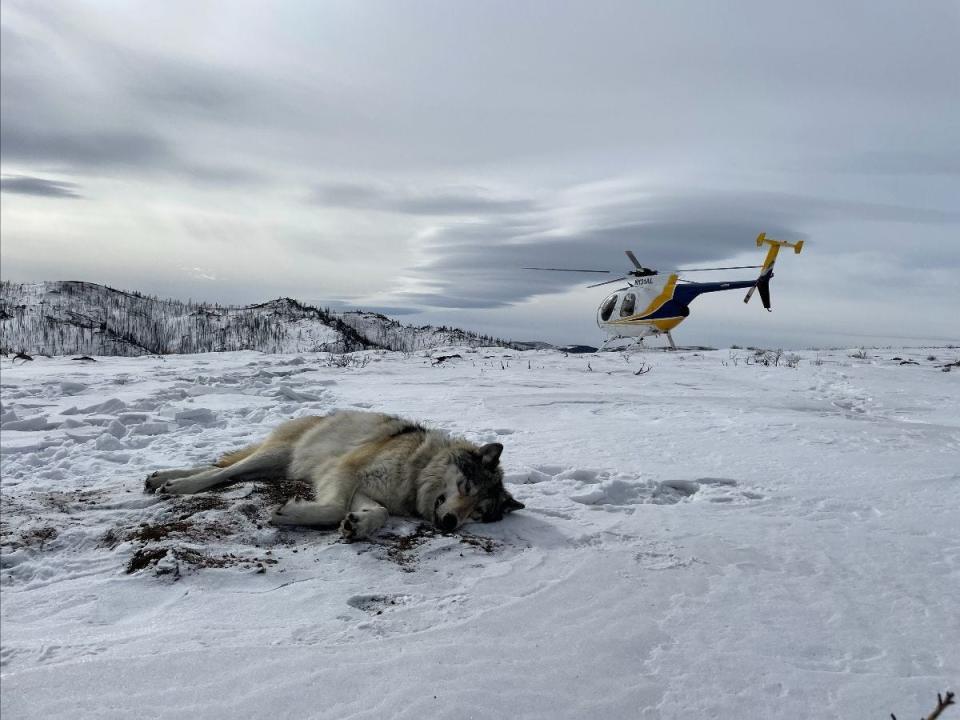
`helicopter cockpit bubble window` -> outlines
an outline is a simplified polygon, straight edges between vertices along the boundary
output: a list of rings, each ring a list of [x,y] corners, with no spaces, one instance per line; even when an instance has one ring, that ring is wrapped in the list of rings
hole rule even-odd
[[[608,321],[612,314],[618,298],[618,294],[613,294],[606,299],[602,305],[600,315],[602,321]]]
[[[635,293],[627,293],[624,297],[620,312],[620,317],[625,317],[634,314],[635,309],[636,297]]]

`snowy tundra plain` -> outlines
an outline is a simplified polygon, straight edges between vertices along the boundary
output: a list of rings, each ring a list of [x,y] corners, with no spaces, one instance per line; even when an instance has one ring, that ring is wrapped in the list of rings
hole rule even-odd
[[[446,348],[424,353],[266,355],[252,352],[156,357],[44,358],[2,367],[2,716],[13,718],[845,718],[919,717],[960,680],[960,380],[956,349],[799,352],[790,367],[761,365],[750,351],[568,355],[553,351]],[[501,441],[508,488],[528,507],[502,521],[443,536],[411,520],[393,520],[373,541],[345,544],[332,532],[276,529],[265,522],[271,508],[297,489],[244,485],[200,496],[173,498],[143,494],[143,478],[155,469],[201,464],[262,436],[285,418],[363,407],[404,415],[480,442]],[[430,357],[459,354],[439,364]]]

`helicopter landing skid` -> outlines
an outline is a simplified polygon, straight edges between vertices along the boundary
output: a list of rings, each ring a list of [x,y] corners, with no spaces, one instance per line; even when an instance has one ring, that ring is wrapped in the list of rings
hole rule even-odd
[[[610,351],[649,350],[661,349],[665,351],[675,351],[678,349],[669,330],[658,334],[666,335],[669,345],[668,347],[656,348],[649,348],[643,343],[644,337],[626,336],[619,335],[610,337],[601,344],[599,351]],[[618,341],[627,341],[623,344],[618,344]]]
[[[618,335],[609,337],[600,345],[598,352],[609,351],[625,351],[633,349],[645,349],[642,338]]]

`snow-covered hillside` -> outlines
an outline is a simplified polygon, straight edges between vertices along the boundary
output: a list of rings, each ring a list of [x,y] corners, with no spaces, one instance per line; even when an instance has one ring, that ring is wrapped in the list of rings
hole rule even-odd
[[[435,352],[459,356],[436,365],[425,353],[263,355],[254,352],[131,358],[2,360],[2,717],[7,718],[502,718],[856,718],[921,717],[960,676],[960,523],[960,372],[957,349],[803,352],[776,366],[747,351],[571,355],[551,351],[445,348]],[[443,536],[413,521],[394,520],[370,542],[342,544],[334,533],[274,529],[265,518],[290,490],[241,485],[220,493],[174,498],[143,494],[143,478],[154,469],[194,465],[260,437],[280,420],[335,408],[365,408],[400,413],[480,442],[503,442],[507,486],[528,507],[502,521]]]
[[[470,347],[493,346],[507,346],[511,344],[488,336],[448,327],[422,326],[405,325],[380,313],[353,311],[344,313],[339,317],[348,325],[354,329],[362,336],[380,347],[405,352],[424,350],[450,345],[461,345]]]
[[[31,354],[61,355],[68,354],[136,356],[146,354],[190,353],[256,350],[267,353],[294,352],[344,352],[374,348],[409,351],[456,343],[471,346],[506,344],[492,338],[456,329],[408,326],[376,313],[351,312],[343,314],[310,306],[287,297],[260,304],[237,307],[161,299],[84,282],[60,281],[28,284],[0,282],[0,348]]]

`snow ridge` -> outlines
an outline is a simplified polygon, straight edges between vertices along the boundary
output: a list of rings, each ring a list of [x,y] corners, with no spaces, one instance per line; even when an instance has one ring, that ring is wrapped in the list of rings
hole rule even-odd
[[[453,344],[470,346],[509,345],[503,341],[457,329],[404,325],[381,314],[362,312],[339,313],[311,306],[290,298],[281,298],[260,304],[235,306],[163,299],[82,281],[60,281],[22,284],[5,281],[0,284],[0,347],[7,351],[52,355],[78,354],[108,356],[136,356],[255,350],[267,353],[316,352],[343,353],[367,349],[413,351]]]

